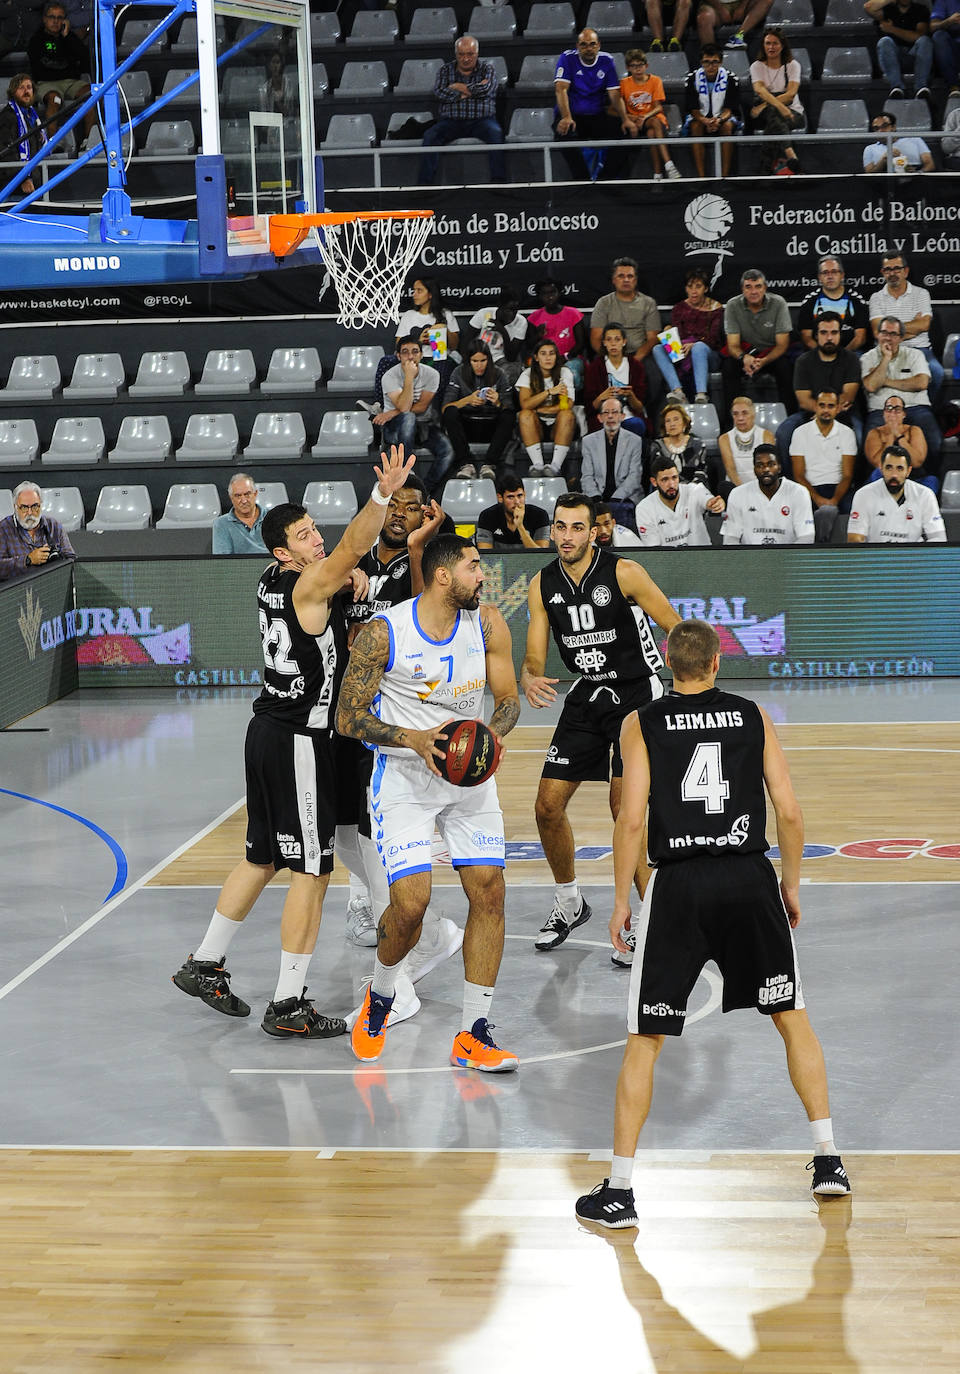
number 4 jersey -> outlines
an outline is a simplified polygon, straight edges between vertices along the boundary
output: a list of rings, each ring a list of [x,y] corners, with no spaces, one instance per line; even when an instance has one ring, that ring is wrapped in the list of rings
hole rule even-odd
[[[649,754],[651,782],[648,825],[648,856],[653,866],[706,855],[719,856],[732,853],[766,852],[766,808],[763,778],[764,727],[759,707],[747,699],[712,688],[699,694],[683,695],[672,692],[654,702],[639,715],[640,727]]]
[[[298,574],[272,563],[262,575],[256,592],[264,662],[264,687],[253,704],[254,713],[267,715],[276,722],[297,730],[306,729],[332,731],[334,709],[346,660],[346,637],[340,597],[330,599],[328,626],[320,636],[311,636],[301,627],[293,602],[293,594]]]

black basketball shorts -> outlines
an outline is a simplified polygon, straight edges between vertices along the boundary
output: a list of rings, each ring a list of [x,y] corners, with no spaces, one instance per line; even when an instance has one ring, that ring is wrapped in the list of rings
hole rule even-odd
[[[335,746],[337,785],[337,824],[344,826],[357,826],[361,834],[371,837],[368,790],[376,751],[367,748],[363,742],[354,738],[335,735]]]
[[[608,781],[611,777],[622,777],[623,768],[619,745],[620,731],[624,719],[633,711],[642,709],[663,695],[663,685],[656,675],[625,683],[597,684],[581,680],[568,692],[545,759],[541,776],[572,781]]]
[[[637,942],[631,974],[627,1023],[631,1033],[681,1035],[688,1000],[706,961],[715,960],[723,978],[722,1011],[753,1007],[765,1015],[805,1007],[793,936],[780,894],[776,872],[765,855],[750,853],[679,861],[657,867],[650,878],[639,915],[632,917]]]
[[[264,715],[254,715],[248,727],[245,746],[246,793],[248,817],[245,854],[249,862],[314,875],[329,873],[333,870],[335,826],[337,822],[335,748],[332,732],[296,731],[279,725]]]

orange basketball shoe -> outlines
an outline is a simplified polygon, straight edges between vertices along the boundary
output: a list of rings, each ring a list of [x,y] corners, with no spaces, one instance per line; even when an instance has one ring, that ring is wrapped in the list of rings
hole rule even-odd
[[[517,1056],[498,1047],[490,1034],[492,1027],[484,1018],[474,1021],[471,1031],[462,1030],[455,1039],[451,1053],[451,1064],[456,1067],[471,1068],[487,1072],[506,1072],[516,1070],[520,1064]]]
[[[394,999],[374,994],[368,986],[358,1015],[351,1032],[351,1046],[356,1057],[363,1062],[369,1062],[377,1060],[382,1052],[385,1041],[385,1030]]]

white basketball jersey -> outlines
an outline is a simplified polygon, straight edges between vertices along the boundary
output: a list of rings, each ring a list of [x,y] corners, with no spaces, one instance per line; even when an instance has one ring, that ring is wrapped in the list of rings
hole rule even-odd
[[[390,635],[389,654],[380,689],[371,706],[372,711],[385,722],[414,730],[436,727],[451,719],[481,719],[486,680],[486,653],[479,610],[459,612],[453,631],[447,639],[438,642],[429,637],[417,622],[419,597],[401,603],[375,617],[387,623]],[[409,756],[408,749],[378,746],[386,753]]]

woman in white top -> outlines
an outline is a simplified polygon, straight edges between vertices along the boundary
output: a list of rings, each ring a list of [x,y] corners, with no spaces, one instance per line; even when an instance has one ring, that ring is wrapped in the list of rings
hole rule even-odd
[[[530,459],[530,475],[558,476],[573,436],[575,420],[573,408],[575,393],[573,376],[569,368],[563,366],[558,348],[552,340],[543,340],[537,347],[528,369],[521,373],[516,386],[519,403],[518,424],[521,439]],[[551,464],[543,464],[542,439],[552,434],[554,449]]]
[[[436,279],[431,277],[418,277],[413,282],[411,292],[413,307],[401,316],[396,329],[396,346],[412,332],[419,332],[424,350],[424,361],[429,364],[447,357],[456,350],[459,342],[458,322],[455,316],[445,308],[441,289]],[[428,341],[428,329],[435,325],[443,325],[446,329],[445,348],[442,353],[432,354]]]
[[[724,466],[726,480],[731,488],[754,480],[754,451],[759,444],[774,444],[774,436],[772,432],[756,424],[754,402],[745,396],[735,397],[730,408],[734,427],[719,436],[719,451]],[[726,494],[721,488],[721,494]]]
[[[756,100],[750,110],[754,130],[772,135],[786,135],[806,129],[805,111],[798,97],[801,75],[800,65],[793,57],[789,46],[777,28],[765,28],[761,46],[762,58],[751,64],[750,75]],[[781,155],[773,162],[772,171],[778,175],[790,175],[800,172],[801,168],[792,145],[788,142],[781,145]]]

